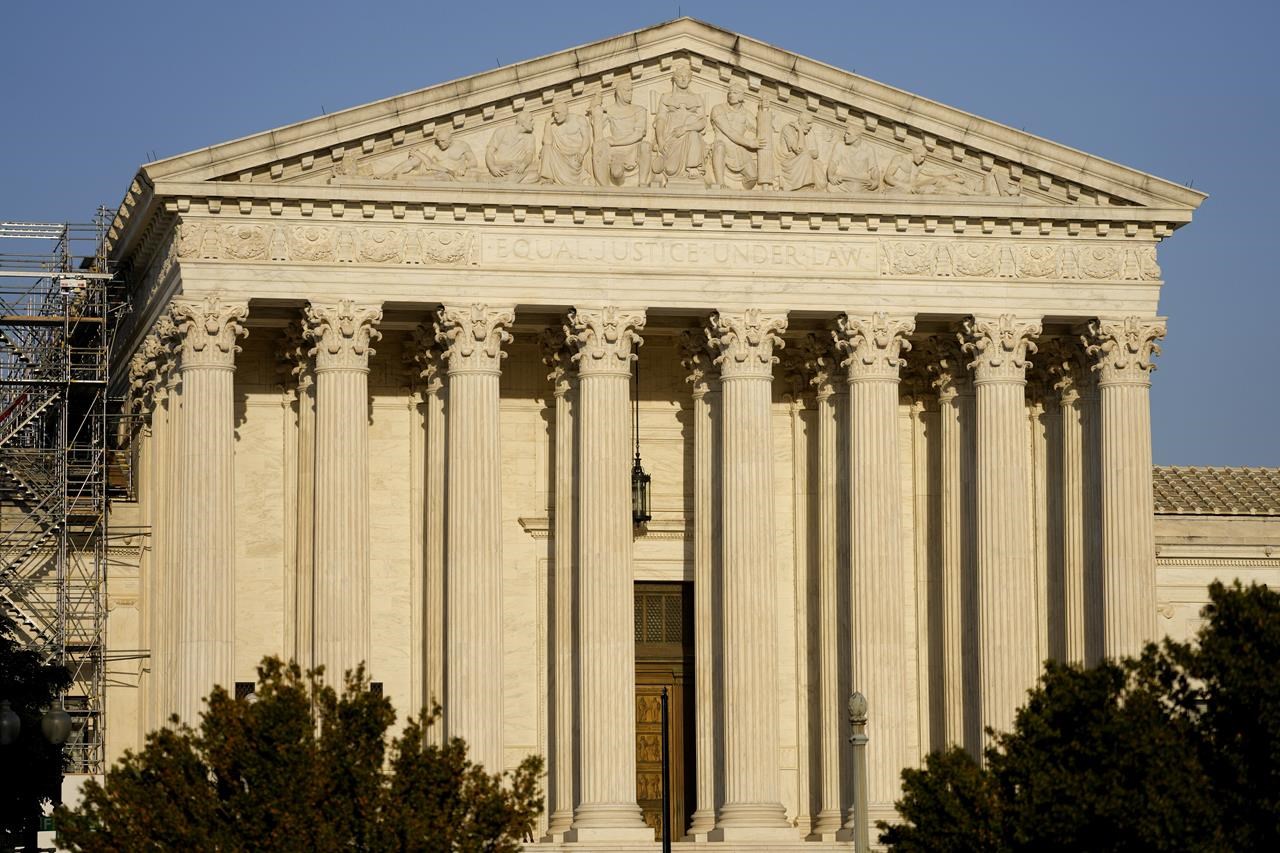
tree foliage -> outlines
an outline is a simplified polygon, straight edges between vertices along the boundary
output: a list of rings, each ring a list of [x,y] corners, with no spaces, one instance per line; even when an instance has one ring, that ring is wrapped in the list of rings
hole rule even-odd
[[[0,700],[7,700],[20,720],[21,728],[17,741],[8,745],[0,745],[0,839],[0,850],[10,850],[23,845],[34,850],[43,804],[59,800],[63,756],[60,747],[50,744],[41,733],[41,720],[45,711],[55,704],[59,695],[71,682],[67,669],[57,664],[44,661],[41,655],[24,647],[14,633],[14,625],[9,617],[0,612]]]
[[[1050,662],[1007,733],[993,733],[982,764],[959,748],[928,756],[922,769],[903,770],[902,825],[879,824],[882,841],[895,851],[1226,851],[1280,849],[1280,666],[1280,595],[1264,586],[1213,583],[1204,615],[1209,619],[1193,643],[1150,644],[1140,657],[1102,662],[1093,668]]]
[[[522,836],[541,810],[542,759],[531,755],[510,775],[490,774],[467,758],[467,744],[457,737],[437,746],[427,735],[440,710],[421,711],[388,746],[387,735],[396,718],[390,700],[369,691],[363,667],[347,675],[342,695],[324,683],[321,669],[303,674],[298,666],[267,657],[260,666],[256,701],[237,700],[219,686],[211,693],[198,730],[178,722],[149,734],[142,752],[128,753],[107,775],[105,787],[88,782],[79,811],[60,810],[58,822],[63,843],[76,852],[188,849],[230,851],[518,851]]]

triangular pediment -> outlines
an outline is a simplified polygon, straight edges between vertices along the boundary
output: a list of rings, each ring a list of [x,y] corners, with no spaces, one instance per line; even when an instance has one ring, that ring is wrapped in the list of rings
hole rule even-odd
[[[455,189],[558,184],[602,192],[661,187],[669,190],[845,194],[867,198],[937,196],[1011,205],[1163,208],[1190,211],[1205,197],[1201,193],[694,20],[686,18],[149,164],[142,171],[147,183],[235,182],[248,184],[408,187],[449,185]],[[725,141],[736,133],[760,147]]]

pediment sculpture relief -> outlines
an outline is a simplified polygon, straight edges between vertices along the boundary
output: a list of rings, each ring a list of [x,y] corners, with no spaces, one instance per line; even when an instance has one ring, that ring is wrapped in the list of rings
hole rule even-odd
[[[607,77],[593,93],[576,83],[570,93],[544,94],[540,104],[516,98],[510,117],[459,131],[467,123],[461,115],[422,132],[429,137],[416,146],[346,158],[333,165],[331,180],[357,179],[417,183],[458,182],[614,187],[698,187],[739,191],[1006,197],[1022,195],[1021,185],[1007,168],[984,156],[981,168],[949,162],[917,137],[895,132],[891,141],[847,112],[840,123],[811,113],[804,103],[782,104],[754,80],[751,94],[741,76],[721,74],[720,81],[696,80],[690,60],[678,57],[670,63],[670,77],[645,80],[643,93],[627,72]]]

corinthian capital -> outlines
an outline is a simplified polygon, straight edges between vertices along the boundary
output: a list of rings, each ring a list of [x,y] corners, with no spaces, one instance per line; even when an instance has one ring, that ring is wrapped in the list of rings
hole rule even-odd
[[[1086,334],[1082,339],[1088,354],[1093,360],[1093,369],[1099,372],[1099,384],[1149,384],[1149,373],[1156,368],[1151,359],[1162,351],[1156,341],[1165,336],[1167,327],[1164,319],[1147,319],[1132,316],[1118,320],[1098,320],[1090,323]]]
[[[707,333],[709,345],[718,354],[714,362],[721,368],[721,376],[727,379],[745,377],[772,378],[772,365],[778,361],[773,351],[785,347],[781,335],[788,327],[785,313],[769,314],[757,309],[748,309],[742,312],[719,312],[709,317]]]
[[[412,330],[410,343],[406,347],[402,356],[410,387],[414,391],[429,397],[439,394],[443,387],[443,364],[444,354],[436,337],[435,329],[424,324],[419,324]]]
[[[170,315],[180,342],[181,368],[198,367],[234,367],[234,355],[241,350],[235,340],[248,334],[242,323],[248,316],[247,304],[240,302],[224,302],[216,294],[201,299],[187,300],[174,300],[170,307]]]
[[[633,348],[639,347],[643,342],[638,332],[644,328],[646,320],[643,311],[625,311],[613,306],[606,306],[600,309],[577,309],[569,313],[565,330],[567,341],[577,349],[572,358],[577,362],[579,374],[619,374],[630,375],[630,362],[635,359]]]
[[[300,319],[291,322],[287,325],[280,340],[277,353],[278,371],[282,376],[285,389],[295,388],[301,390],[309,387],[313,381],[313,362],[310,354],[312,347],[306,336],[306,326],[304,321]]]
[[[567,393],[570,388],[572,353],[565,330],[561,328],[545,328],[539,336],[539,344],[542,361],[549,369],[547,379],[552,383],[554,396],[560,397]]]
[[[1037,347],[1033,339],[1041,335],[1042,327],[1038,321],[1023,321],[1013,315],[1005,314],[998,317],[972,317],[965,320],[959,338],[964,351],[974,357],[969,366],[975,373],[975,381],[1012,381],[1025,382],[1026,369],[1028,365],[1027,356],[1036,352]]]
[[[868,316],[858,317],[846,315],[838,320],[834,337],[838,350],[848,355],[841,364],[847,368],[849,382],[864,380],[898,380],[900,368],[907,362],[900,356],[911,349],[911,343],[907,339],[915,330],[914,318],[908,317],[891,317],[885,312],[876,312]]]
[[[1085,350],[1079,342],[1070,338],[1054,337],[1042,342],[1037,362],[1042,362],[1047,383],[1058,395],[1059,401],[1063,404],[1072,404],[1079,400],[1081,396],[1089,391],[1091,382],[1085,356]]]
[[[971,379],[960,343],[951,335],[931,335],[922,341],[913,360],[919,363],[941,403],[949,403],[961,394],[972,394]]]
[[[712,355],[708,350],[706,335],[687,330],[681,333],[679,346],[681,363],[687,372],[685,381],[691,384],[691,393],[694,399],[702,399],[710,390],[710,373],[712,366]]]
[[[447,361],[449,374],[468,373],[500,373],[501,360],[507,356],[502,349],[503,344],[511,342],[513,338],[507,329],[514,321],[514,309],[506,307],[492,308],[485,304],[475,303],[468,305],[445,305],[439,309],[435,326],[436,339],[443,349],[443,356]]]
[[[315,357],[315,371],[350,369],[368,370],[368,357],[376,353],[370,344],[382,337],[376,326],[382,319],[381,306],[356,304],[351,300],[341,300],[335,304],[322,305],[312,304],[306,308],[305,338],[314,344],[309,353]]]

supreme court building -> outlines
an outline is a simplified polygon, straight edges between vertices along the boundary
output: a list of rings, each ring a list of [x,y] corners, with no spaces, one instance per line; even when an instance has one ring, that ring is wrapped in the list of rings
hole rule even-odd
[[[339,671],[362,661],[402,715],[437,697],[447,734],[466,737],[475,759],[496,770],[537,752],[549,762],[541,841],[594,851],[650,843],[659,818],[658,695],[672,691],[673,836],[720,843],[767,841],[770,849],[843,844],[853,801],[845,703],[854,689],[868,696],[870,818],[890,817],[901,768],[950,742],[980,748],[984,724],[1006,729],[1045,657],[1083,661],[1132,652],[1165,631],[1159,601],[1148,391],[1161,336],[1159,244],[1190,220],[1203,194],[694,20],[683,19],[149,164],[138,172],[113,226],[113,255],[130,269],[131,314],[119,337],[116,371],[132,412],[137,501],[117,503],[112,524],[140,531],[111,574],[110,643],[150,654],[109,697],[108,755],[116,756],[175,712],[193,721],[211,685],[251,682],[261,656],[274,653]],[[633,522],[635,442],[650,480],[650,519]]]

